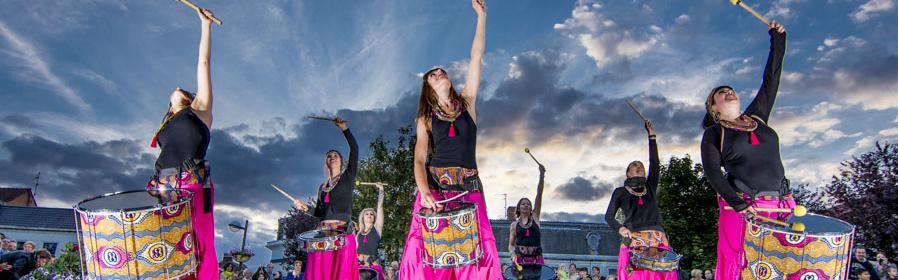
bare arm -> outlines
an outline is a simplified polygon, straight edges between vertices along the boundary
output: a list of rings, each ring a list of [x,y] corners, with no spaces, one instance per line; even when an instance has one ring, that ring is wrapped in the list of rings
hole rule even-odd
[[[378,196],[376,212],[376,217],[374,226],[378,232],[378,234],[383,234],[384,215],[383,210],[384,190],[382,185],[377,185],[378,189]]]
[[[511,259],[514,261],[515,255],[515,245],[514,247],[516,236],[516,229],[517,221],[513,221],[515,222],[510,223],[509,233],[508,250]]]
[[[427,175],[427,171],[425,166],[428,152],[429,138],[426,121],[423,117],[416,120],[416,141],[414,155],[414,173],[415,181],[419,194],[421,197],[421,203],[423,207],[432,209],[441,208],[441,206],[435,203],[429,189],[429,185]]]
[[[465,86],[461,94],[467,102],[468,106],[468,111],[476,123],[476,99],[479,88],[480,79],[481,77],[482,59],[485,48],[486,7],[482,0],[472,0],[472,5],[477,15],[477,24],[474,39],[472,44],[469,63],[465,80]]]
[[[544,179],[546,170],[544,166],[540,164],[539,167],[540,172],[540,176],[538,185],[537,194],[535,198],[533,214],[533,218],[536,223],[539,224],[541,211],[542,198],[544,187]]]
[[[212,124],[212,94],[210,68],[211,44],[211,19],[212,12],[204,9],[198,14],[202,22],[201,26],[201,38],[199,46],[199,54],[197,66],[197,88],[196,97],[191,105],[192,108],[200,119],[210,128]]]

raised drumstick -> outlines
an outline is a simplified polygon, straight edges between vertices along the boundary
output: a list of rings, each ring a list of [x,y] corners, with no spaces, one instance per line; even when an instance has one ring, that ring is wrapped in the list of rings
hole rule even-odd
[[[533,155],[530,151],[529,148],[525,147],[525,150],[524,148],[525,153],[529,154],[534,161],[539,165],[541,165],[541,164]]]
[[[201,8],[197,6],[188,0],[177,0],[180,2],[201,13]],[[219,25],[222,25],[222,21],[213,15],[211,18],[212,21]]]
[[[648,122],[648,120],[633,104],[629,101],[627,101],[627,103],[632,110],[644,121],[642,122]]]
[[[733,5],[737,5],[740,6],[746,10],[750,13],[756,18],[765,24],[765,25],[770,26],[770,20],[756,12],[754,9],[744,3],[740,0],[730,0],[730,1]]]
[[[286,197],[292,201],[290,202],[296,203],[297,201],[297,200],[287,193],[275,185],[273,184],[271,184],[272,187],[280,193]]]
[[[359,180],[355,181],[356,186],[360,186],[364,185],[369,186],[389,186],[388,184],[380,182],[368,182],[358,181]]]
[[[336,120],[336,118],[326,117],[311,115],[307,115],[306,118],[318,120],[330,121],[335,122]]]

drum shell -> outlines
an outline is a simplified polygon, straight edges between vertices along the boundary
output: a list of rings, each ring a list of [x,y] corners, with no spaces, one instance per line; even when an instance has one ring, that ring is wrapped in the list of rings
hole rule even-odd
[[[657,272],[667,272],[676,271],[678,268],[678,263],[682,256],[668,249],[657,247],[629,247],[629,256],[630,264],[634,267]],[[664,256],[651,256],[646,254],[647,251],[653,251],[658,252],[663,252]]]
[[[477,208],[476,204],[470,203],[458,203],[464,205],[448,211],[433,213],[418,212],[418,218],[422,219],[421,228],[424,249],[423,256],[424,263],[433,268],[452,268],[470,265],[479,261],[483,254],[480,244],[480,237],[476,212]]]
[[[510,280],[553,280],[557,278],[555,270],[548,266],[544,265],[532,265],[528,266],[522,266],[522,270],[518,271],[516,267],[510,266],[503,271],[503,278]]]
[[[75,212],[80,218],[78,223],[79,241],[82,254],[83,274],[89,279],[173,279],[194,272],[196,268],[195,243],[192,226],[190,198],[192,194],[188,191],[172,191],[180,194],[177,202],[163,206],[152,206],[135,209],[95,211],[76,207]],[[109,194],[83,201],[78,204],[97,199],[109,199],[118,194],[145,191],[141,190]]]
[[[854,227],[847,223],[836,219],[820,215],[807,214],[813,218],[830,219],[844,224],[847,230],[840,232],[814,233],[799,233],[751,220],[747,220],[744,245],[746,259],[748,264],[742,271],[742,279],[847,279],[852,243],[855,231]]]
[[[345,246],[347,238],[351,238],[349,235],[342,232],[334,235],[324,236],[316,236],[323,230],[317,229],[302,233],[299,238],[302,243],[302,247],[304,251],[312,253],[317,252],[329,252],[338,250]]]

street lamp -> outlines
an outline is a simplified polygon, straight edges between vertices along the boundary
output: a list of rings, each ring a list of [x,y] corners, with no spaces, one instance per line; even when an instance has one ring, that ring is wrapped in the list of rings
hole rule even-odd
[[[232,254],[232,257],[242,266],[243,263],[249,260],[253,256],[246,254],[245,248],[245,242],[248,229],[248,220],[247,219],[242,227],[238,221],[233,221],[228,225],[230,232],[236,232],[242,230],[243,234],[240,253],[236,255]]]

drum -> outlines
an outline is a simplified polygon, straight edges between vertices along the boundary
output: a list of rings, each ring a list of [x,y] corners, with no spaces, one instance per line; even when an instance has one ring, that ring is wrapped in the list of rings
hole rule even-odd
[[[307,252],[325,252],[338,250],[346,244],[346,236],[342,231],[330,229],[316,229],[300,234],[299,239],[302,244],[302,249]]]
[[[678,268],[678,263],[682,256],[669,249],[657,247],[639,246],[629,247],[629,257],[630,263],[634,268],[659,272],[667,272],[676,271]]]
[[[809,214],[801,217],[791,216],[785,222],[792,223],[803,223],[806,231],[800,232],[777,225],[749,219],[746,226],[744,245],[745,255],[748,265],[742,270],[742,279],[847,279],[849,274],[850,253],[855,230],[854,226],[843,221],[822,215]]]
[[[447,202],[439,212],[426,208],[420,210],[416,215],[423,220],[421,224],[424,246],[423,262],[427,265],[434,268],[451,268],[460,267],[476,263],[482,256],[476,208],[476,204],[468,202]]]
[[[193,194],[189,191],[176,189],[161,191],[134,190],[102,195],[81,201],[73,208],[79,218],[77,231],[83,268],[82,275],[84,279],[175,279],[195,272],[196,262],[190,200]]]
[[[556,275],[555,270],[548,266],[535,264],[537,265],[528,265],[522,266],[522,270],[518,271],[515,266],[511,266],[507,267],[503,273],[504,279],[509,280],[552,280],[556,279]]]
[[[377,280],[379,279],[377,271],[371,268],[365,267],[360,267],[359,270],[359,280]]]

